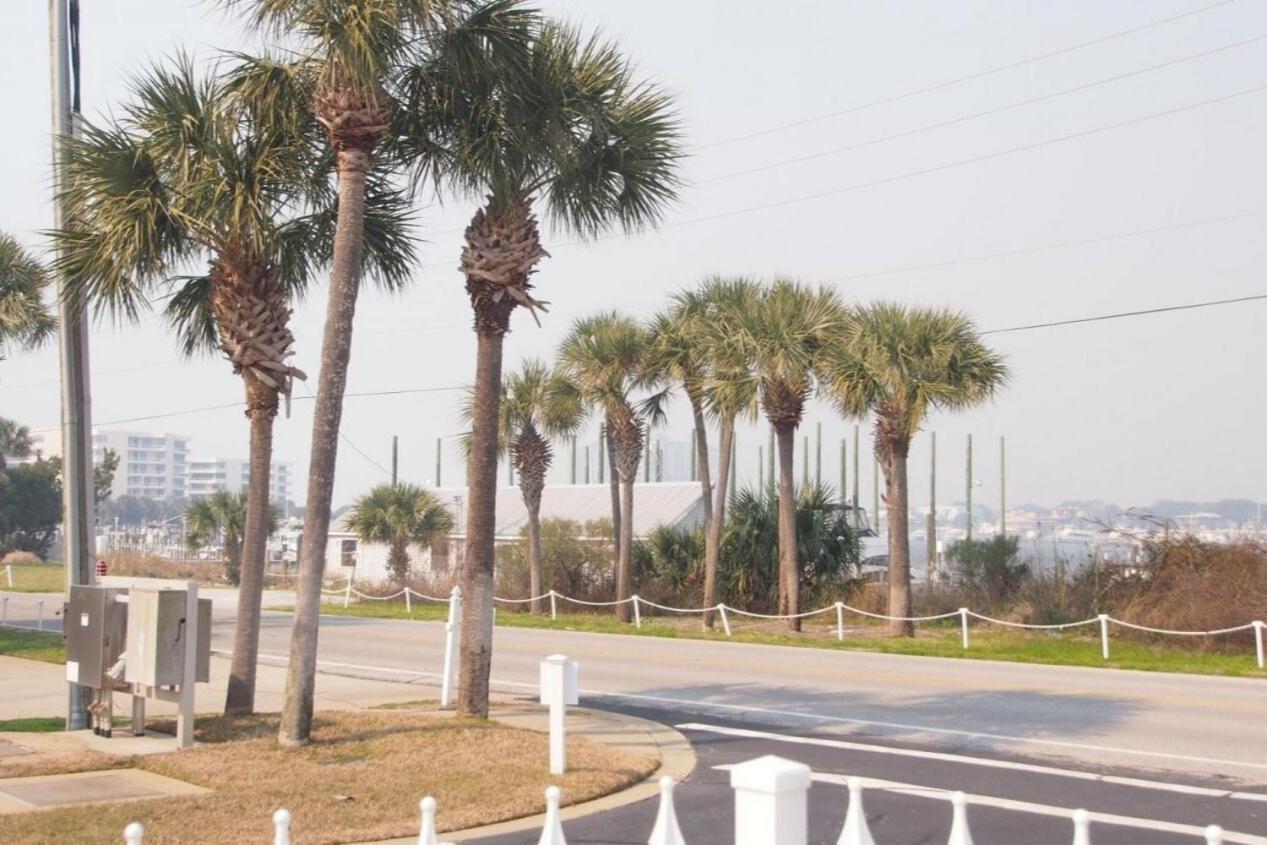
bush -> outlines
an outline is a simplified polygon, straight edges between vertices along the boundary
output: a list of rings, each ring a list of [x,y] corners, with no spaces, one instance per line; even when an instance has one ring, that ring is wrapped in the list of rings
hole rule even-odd
[[[582,524],[574,521],[558,519],[547,519],[540,522],[544,573],[544,587],[569,596],[589,601],[605,601],[612,599],[613,587],[612,569],[613,551],[611,526],[608,520],[597,520]],[[496,593],[499,597],[524,598],[529,596],[530,580],[526,526],[521,533],[522,542],[497,545],[495,552]]]
[[[1008,605],[1015,600],[1029,576],[1029,564],[1018,561],[1019,537],[997,536],[989,540],[966,540],[953,543],[947,550],[946,556],[951,565],[953,582],[966,597],[968,606],[979,612],[992,612]]]
[[[45,562],[37,555],[28,551],[13,551],[4,555],[0,561],[0,565],[19,565],[40,564]]]

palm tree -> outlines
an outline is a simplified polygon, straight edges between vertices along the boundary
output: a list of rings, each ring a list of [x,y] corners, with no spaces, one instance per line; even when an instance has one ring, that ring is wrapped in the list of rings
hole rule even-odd
[[[33,440],[28,427],[6,418],[0,418],[0,471],[7,468],[7,458],[11,457],[21,459],[30,456],[33,446]]]
[[[546,304],[533,298],[530,276],[545,253],[533,206],[541,202],[558,228],[586,238],[617,226],[628,231],[655,222],[676,193],[679,135],[668,95],[634,77],[631,67],[612,43],[582,39],[577,30],[547,22],[533,27],[523,53],[500,43],[489,49],[510,54],[511,60],[490,65],[518,63],[518,68],[479,80],[464,79],[428,88],[432,99],[448,104],[438,123],[453,128],[443,139],[448,177],[457,189],[486,199],[467,227],[460,265],[474,314],[477,355],[471,414],[471,450],[468,465],[469,505],[462,579],[467,611],[464,616],[458,710],[467,715],[486,716],[488,674],[491,667],[493,560],[499,403],[504,340],[515,308],[524,307],[536,317]]]
[[[911,616],[907,465],[910,442],[931,410],[957,411],[980,405],[1005,386],[1009,373],[1003,356],[984,345],[972,321],[960,313],[944,309],[912,307],[891,303],[879,303],[853,311],[825,358],[824,379],[827,390],[845,415],[856,417],[874,414],[874,451],[884,471],[889,529],[889,616]],[[912,623],[897,621],[891,623],[893,634],[912,635]]]
[[[635,320],[612,311],[578,320],[560,347],[559,362],[586,402],[602,411],[608,438],[613,450],[613,472],[618,473],[621,486],[621,530],[618,540],[616,576],[616,601],[622,601],[629,597],[632,568],[634,485],[643,449],[643,437],[646,421],[634,404],[631,393],[645,384],[650,337],[647,329]],[[627,622],[632,618],[628,603],[617,605],[618,618]]]
[[[720,423],[718,480],[709,517],[705,545],[705,561],[702,605],[708,609],[717,603],[717,577],[725,518],[728,485],[733,468],[731,463],[737,419],[755,417],[757,392],[749,363],[731,354],[728,328],[751,309],[761,296],[760,284],[748,279],[711,278],[702,285],[696,295],[703,305],[689,324],[688,335],[707,367],[701,391],[707,409]],[[712,628],[715,620],[713,611],[707,610],[703,617],[704,627]]]
[[[367,192],[399,165],[413,165],[420,174],[435,176],[435,129],[429,122],[445,116],[442,99],[423,96],[436,90],[433,80],[447,73],[447,90],[459,90],[469,80],[488,78],[492,72],[487,44],[517,37],[527,15],[514,0],[495,0],[479,5],[461,0],[225,0],[229,5],[249,7],[248,20],[256,27],[297,41],[302,58],[286,67],[265,68],[253,77],[252,91],[266,99],[274,81],[281,80],[309,93],[307,114],[323,126],[337,177],[337,214],[334,221],[331,273],[311,443],[304,534],[283,712],[278,739],[285,746],[307,745],[311,730],[321,589],[342,410],[351,346],[353,319],[363,268],[363,253],[371,247]]]
[[[186,507],[184,514],[187,529],[186,542],[191,549],[197,550],[209,544],[214,538],[219,537],[225,557],[227,577],[231,584],[238,585],[242,568],[243,537],[248,511],[248,493],[218,491],[208,496],[192,500]],[[276,531],[278,514],[270,505],[266,524],[269,537]]]
[[[0,360],[9,347],[29,348],[40,344],[55,331],[56,322],[43,300],[43,294],[48,285],[48,278],[45,268],[25,251],[17,241],[7,234],[0,233]]]
[[[793,450],[796,431],[802,419],[805,402],[813,392],[824,345],[843,325],[843,310],[836,295],[828,290],[816,290],[788,280],[778,280],[750,307],[736,317],[729,346],[736,373],[749,366],[762,408],[777,437],[779,476],[780,613],[793,615],[799,612],[799,578],[797,565]],[[800,619],[788,619],[791,630],[800,629]]]
[[[293,381],[305,375],[292,365],[291,302],[302,293],[317,264],[327,260],[330,205],[312,146],[270,126],[271,117],[237,94],[228,77],[199,78],[187,57],[169,67],[157,67],[139,79],[122,119],[103,126],[86,126],[81,136],[68,140],[68,176],[64,193],[74,227],[54,235],[62,243],[68,294],[125,317],[133,317],[150,293],[168,296],[167,314],[187,355],[218,350],[243,380],[250,431],[250,474],[239,604],[225,712],[252,713],[268,521],[273,426],[282,396],[289,402]],[[386,277],[399,280],[410,257],[393,217],[386,213],[381,244],[389,245],[380,268]],[[191,277],[183,273],[204,261],[206,272]],[[380,200],[389,206],[400,201],[389,193]]]
[[[454,521],[450,513],[431,492],[422,487],[403,483],[378,485],[353,503],[346,517],[347,528],[356,534],[362,542],[388,544],[387,568],[399,584],[407,584],[411,570],[408,549],[411,544],[426,547],[448,536],[454,528]]]
[[[519,371],[506,377],[502,385],[498,429],[499,451],[508,450],[518,475],[521,494],[528,513],[527,531],[531,602],[530,611],[539,615],[544,610],[540,598],[545,587],[539,516],[542,492],[553,457],[550,439],[574,435],[586,413],[579,393],[563,373],[535,359],[523,362]],[[468,396],[463,412],[464,421],[469,425],[473,411],[473,396]],[[469,437],[465,442],[469,450]]]

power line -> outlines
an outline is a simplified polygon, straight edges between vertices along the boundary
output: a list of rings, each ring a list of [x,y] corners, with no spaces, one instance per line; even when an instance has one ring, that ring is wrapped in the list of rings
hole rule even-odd
[[[1104,314],[1072,319],[1031,324],[984,331],[980,335],[999,334],[1105,321],[1163,313],[1183,311],[1263,300],[1267,300],[1267,293],[1234,298],[1206,301],[1180,305],[1166,306],[1130,311]]]
[[[1223,52],[1267,40],[1267,35],[1259,35],[1254,37],[1135,70],[1118,74],[1065,89],[887,135],[827,150],[717,175],[697,181],[696,184],[709,184],[729,179],[767,171],[793,164],[801,163],[912,136],[976,119],[1006,112],[1011,110],[1080,92],[1163,69],[1194,61]]]
[[[1090,40],[942,82],[849,107],[840,110],[775,126],[767,129],[747,133],[700,145],[697,149],[708,149],[766,136],[818,122],[910,98],[992,75],[1131,35],[1230,5],[1237,0],[1220,0],[1220,1],[1166,18],[1112,33]]]

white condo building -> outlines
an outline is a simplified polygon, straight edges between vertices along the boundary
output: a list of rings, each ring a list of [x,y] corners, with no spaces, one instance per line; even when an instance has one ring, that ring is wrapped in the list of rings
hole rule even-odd
[[[214,457],[210,458],[192,458],[189,463],[187,493],[188,498],[200,498],[219,491],[235,493],[244,491],[249,484],[250,466],[247,459]],[[285,503],[293,500],[293,473],[291,464],[279,462],[271,464],[270,481],[270,501]]]
[[[93,460],[95,465],[101,462],[107,449],[114,451],[119,459],[111,490],[112,497],[130,496],[157,499],[183,498],[187,495],[186,488],[190,438],[174,434],[94,429],[92,437]]]

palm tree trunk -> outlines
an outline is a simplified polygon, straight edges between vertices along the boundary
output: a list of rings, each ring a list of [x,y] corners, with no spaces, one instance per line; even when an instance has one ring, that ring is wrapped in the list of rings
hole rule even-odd
[[[725,514],[726,493],[731,467],[731,457],[734,434],[734,418],[727,418],[721,423],[718,484],[713,495],[713,505],[708,520],[708,529],[706,537],[703,606],[710,609],[716,602],[716,583],[720,552],[720,546]],[[711,629],[714,624],[714,610],[705,610],[703,621],[705,629]]]
[[[621,512],[623,528],[619,542],[619,560],[617,576],[617,601],[623,601],[631,596],[632,533],[634,501],[634,477],[637,473],[629,473],[626,479],[622,480]],[[632,609],[629,603],[617,605],[617,616],[620,621],[628,623],[632,620]]]
[[[544,569],[539,514],[540,504],[539,499],[528,506],[528,522],[527,527],[529,548],[530,570],[530,594],[533,600],[528,604],[531,614],[541,615],[545,612],[541,597],[544,589]]]
[[[697,395],[689,395],[695,429],[696,451],[696,463],[698,479],[701,486],[705,523],[711,523],[713,508],[707,431],[703,409],[702,398]]]
[[[494,543],[498,442],[498,423],[502,369],[503,334],[496,332],[480,332],[477,336],[477,364],[471,418],[471,446],[468,464],[468,502],[465,554],[461,573],[464,607],[462,620],[457,711],[462,715],[486,718],[488,714],[493,631]]]
[[[278,737],[282,746],[306,746],[310,736],[314,701],[319,615],[343,397],[346,385],[355,308],[360,282],[364,226],[366,177],[370,164],[370,152],[362,148],[339,149],[337,158],[339,203],[334,241],[330,288],[322,344],[320,372],[314,409],[303,536],[283,710]]]
[[[612,426],[609,419],[605,424],[606,434],[606,446],[610,479],[609,483],[611,499],[614,562],[613,571],[619,573],[621,525],[621,502],[619,476],[617,465],[617,449],[612,437]]]
[[[886,486],[886,512],[888,525],[889,579],[889,616],[911,616],[910,549],[908,526],[908,498],[907,449],[899,443],[888,449],[883,462]],[[914,624],[908,621],[891,621],[890,632],[897,636],[914,636]]]
[[[794,449],[795,427],[780,424],[776,429],[779,465],[778,525],[780,584],[780,613],[791,615],[799,613],[799,571],[796,526],[796,505],[794,487]],[[794,618],[788,620],[789,629],[795,631],[801,630],[801,619]]]
[[[226,716],[254,713],[254,706],[262,598],[270,515],[270,479],[274,421],[277,408],[277,392],[246,371],[244,375],[250,424],[250,468],[234,641],[224,712]]]

